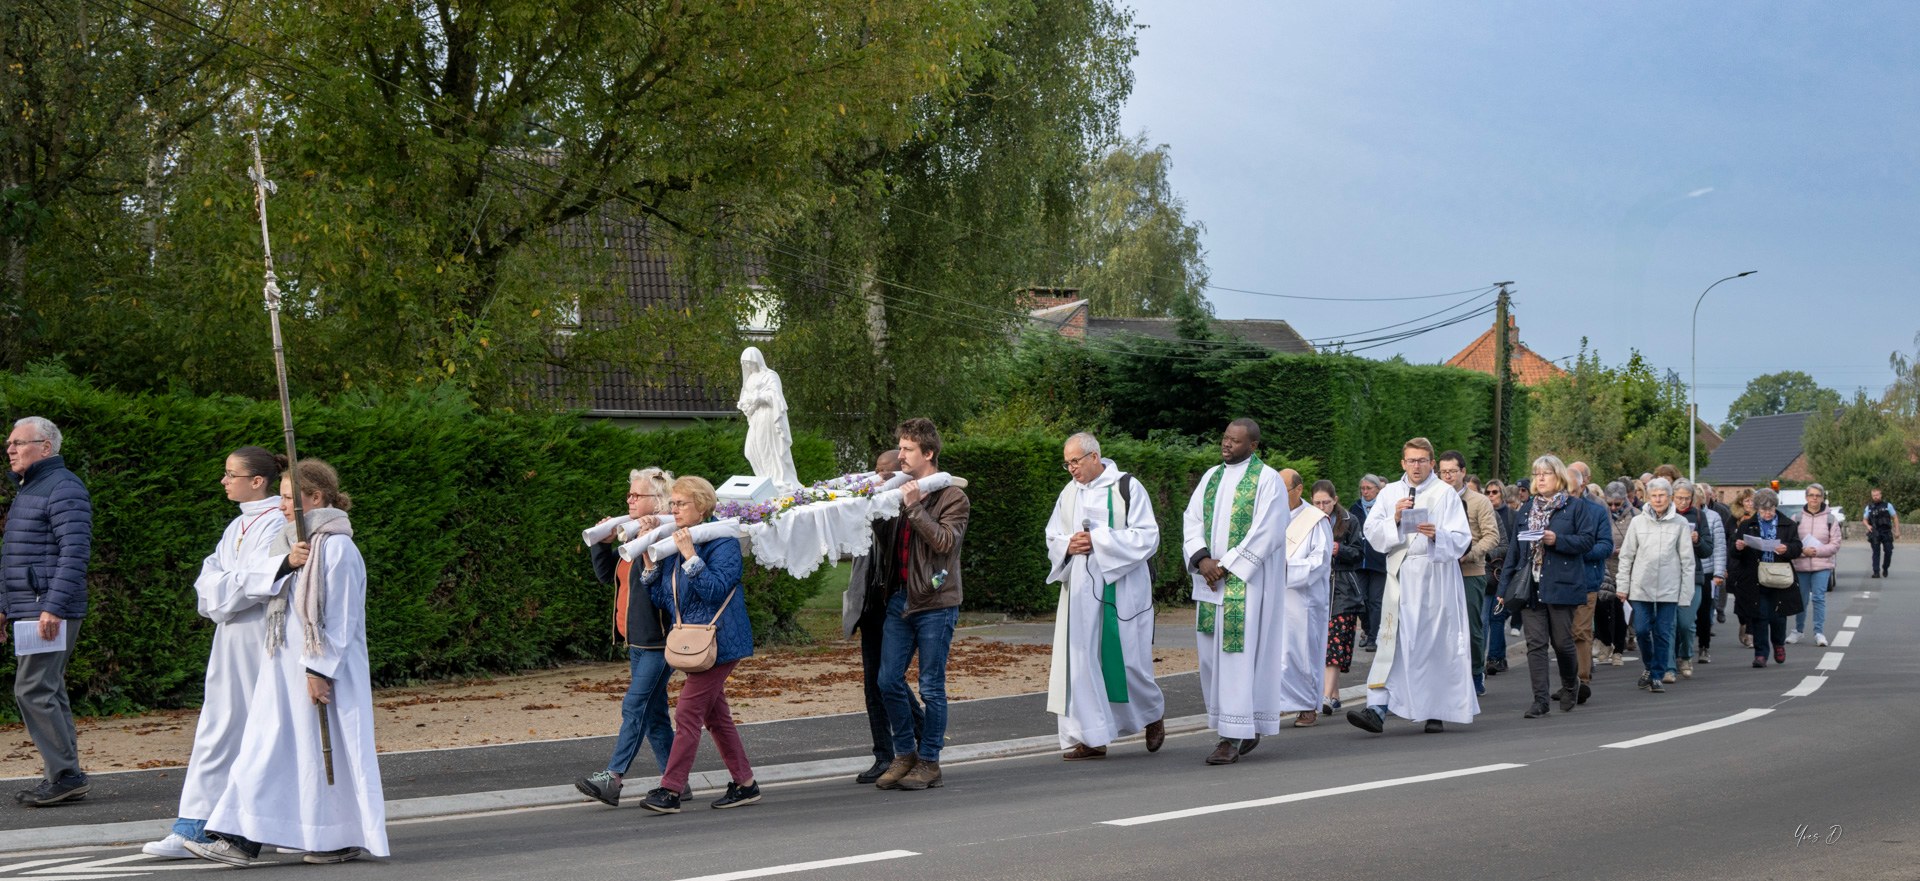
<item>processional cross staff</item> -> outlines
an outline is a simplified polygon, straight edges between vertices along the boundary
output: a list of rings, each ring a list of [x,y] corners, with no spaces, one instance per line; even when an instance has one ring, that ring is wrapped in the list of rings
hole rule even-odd
[[[288,464],[287,476],[293,500],[296,541],[306,542],[309,537],[302,510],[302,497],[295,466],[297,462],[295,432],[290,403],[288,375],[280,316],[282,299],[273,262],[266,207],[268,194],[278,190],[265,174],[257,129],[251,136],[252,164],[249,174],[254,186],[264,254],[264,302],[270,320],[271,336]],[[329,705],[315,700],[325,777],[328,785],[334,785],[334,773]]]

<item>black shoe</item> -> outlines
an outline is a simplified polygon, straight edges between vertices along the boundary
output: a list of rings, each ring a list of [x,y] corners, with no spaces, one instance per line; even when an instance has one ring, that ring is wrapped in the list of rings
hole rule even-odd
[[[1653,681],[1649,672],[1642,672],[1637,679],[1637,687],[1643,690],[1648,690]]]
[[[1535,701],[1532,706],[1523,716],[1523,718],[1530,719],[1543,717],[1549,714],[1549,707],[1547,703],[1542,701]]]
[[[1351,724],[1368,732],[1378,734],[1384,731],[1384,716],[1371,706],[1347,711],[1346,717]]]
[[[1662,694],[1666,692],[1663,682],[1659,680],[1652,680],[1648,686],[1648,690],[1654,694]]]
[[[83,775],[67,772],[56,781],[43,781],[33,789],[21,791],[16,795],[16,801],[23,806],[43,807],[66,802],[82,800],[90,791],[90,780]]]
[[[1589,699],[1592,692],[1590,685],[1582,681],[1578,688],[1576,704],[1584,705]]]
[[[1372,653],[1377,651],[1377,643],[1370,642],[1362,645],[1362,650],[1365,652]]]
[[[1717,623],[1722,623],[1723,625],[1726,621],[1726,615],[1724,610],[1717,610],[1716,615]]]
[[[680,794],[666,788],[662,787],[651,790],[640,806],[652,811],[665,814],[678,813],[681,809],[681,801]]]
[[[1506,659],[1500,659],[1495,662],[1497,663],[1499,672],[1505,672],[1510,668]]]
[[[863,785],[870,785],[875,783],[886,771],[891,766],[892,758],[886,759],[876,759],[874,764],[870,768],[856,776],[856,782]]]
[[[724,809],[738,807],[757,803],[761,797],[760,789],[756,781],[743,787],[735,783],[730,782],[725,795],[711,803],[710,807],[717,809]]]
[[[1484,668],[1484,675],[1490,677],[1496,675],[1500,672],[1496,661],[1489,660]]]
[[[1424,733],[1431,734],[1438,733],[1442,733],[1444,729],[1442,721],[1437,719],[1430,719],[1425,722]]]
[[[1569,713],[1575,708],[1577,691],[1572,688],[1564,688],[1558,692],[1560,711],[1563,713]]]
[[[1252,751],[1257,747],[1260,741],[1260,735],[1256,733],[1253,738],[1240,740],[1238,751],[1239,756],[1244,756]]]

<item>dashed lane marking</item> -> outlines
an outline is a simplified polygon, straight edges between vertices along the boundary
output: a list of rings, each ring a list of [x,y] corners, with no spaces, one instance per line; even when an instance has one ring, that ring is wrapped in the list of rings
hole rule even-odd
[[[1602,745],[1602,748],[1624,749],[1635,748],[1724,727],[1759,718],[1772,713],[1773,709],[1748,709],[1729,717],[1630,740]]]
[[[700,876],[682,881],[741,881],[748,879],[889,860],[921,855],[917,852],[903,850],[893,850],[867,854],[724,873]]]
[[[1859,615],[1850,615],[1845,618],[1843,628],[1856,629],[1862,626],[1863,616]]]
[[[1816,670],[1829,671],[1836,670],[1840,665],[1845,653],[1835,651],[1824,654],[1816,666]]]
[[[1507,763],[1481,766],[1450,771],[1349,785],[1252,800],[1199,807],[1142,816],[1106,821],[1102,825],[1133,826],[1288,803],[1413,784],[1469,776],[1525,767],[1524,764]]]
[[[1783,694],[1787,697],[1803,697],[1811,695],[1816,691],[1827,681],[1827,677],[1810,675],[1803,678],[1800,684]]]
[[[1844,630],[1835,636],[1832,642],[1832,646],[1836,648],[1844,648],[1849,647],[1856,631],[1850,630]]]

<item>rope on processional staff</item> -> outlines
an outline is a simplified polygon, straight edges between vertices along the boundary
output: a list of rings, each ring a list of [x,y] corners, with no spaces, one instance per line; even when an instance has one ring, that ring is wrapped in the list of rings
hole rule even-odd
[[[267,197],[278,189],[265,173],[258,127],[250,135],[252,158],[249,176],[254,186],[263,247],[264,265],[263,298],[269,321],[288,467],[286,473],[293,499],[296,540],[305,543],[308,539],[297,470],[296,437],[290,403],[289,385],[283,335],[280,322],[282,296],[274,266],[267,215]],[[315,700],[315,707],[318,720],[323,764],[327,785],[333,785],[335,781],[329,705]],[[257,125],[264,124],[264,118],[256,112]]]

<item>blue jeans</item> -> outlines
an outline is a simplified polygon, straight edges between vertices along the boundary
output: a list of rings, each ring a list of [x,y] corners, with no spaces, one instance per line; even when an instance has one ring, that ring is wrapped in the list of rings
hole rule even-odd
[[[1672,670],[1673,641],[1677,603],[1632,600],[1633,613],[1632,620],[1638,646],[1646,671],[1653,679],[1658,680]]]
[[[883,629],[880,687],[893,737],[893,749],[896,756],[915,754],[923,761],[938,762],[947,724],[946,670],[950,647],[958,617],[958,607],[923,611],[910,616],[905,615],[906,593],[903,589],[889,599]],[[924,718],[917,739],[909,691],[905,681],[906,670],[917,652],[919,659],[919,697],[924,707]]]
[[[674,736],[674,729],[668,715],[667,686],[673,670],[666,663],[664,651],[630,648],[630,684],[622,703],[622,720],[608,770],[624,777],[637,754],[643,739],[649,743],[663,772],[667,764]]]
[[[1496,612],[1495,607],[1499,597],[1489,595],[1483,600],[1480,612],[1486,637],[1486,660],[1491,661],[1496,660],[1507,661],[1507,639],[1506,626],[1510,616],[1503,608]]]
[[[1795,572],[1797,589],[1800,593],[1804,609],[1796,616],[1794,629],[1803,633],[1808,632],[1806,625],[1809,610],[1813,617],[1812,633],[1823,633],[1826,615],[1826,597],[1828,585],[1833,574],[1833,570],[1817,570],[1809,572]]]
[[[1682,659],[1692,660],[1695,653],[1696,629],[1699,608],[1705,593],[1712,589],[1710,584],[1696,587],[1692,601],[1684,606],[1676,606],[1675,613],[1674,641],[1672,648],[1673,654]],[[1670,663],[1667,668],[1671,670],[1674,666]]]

